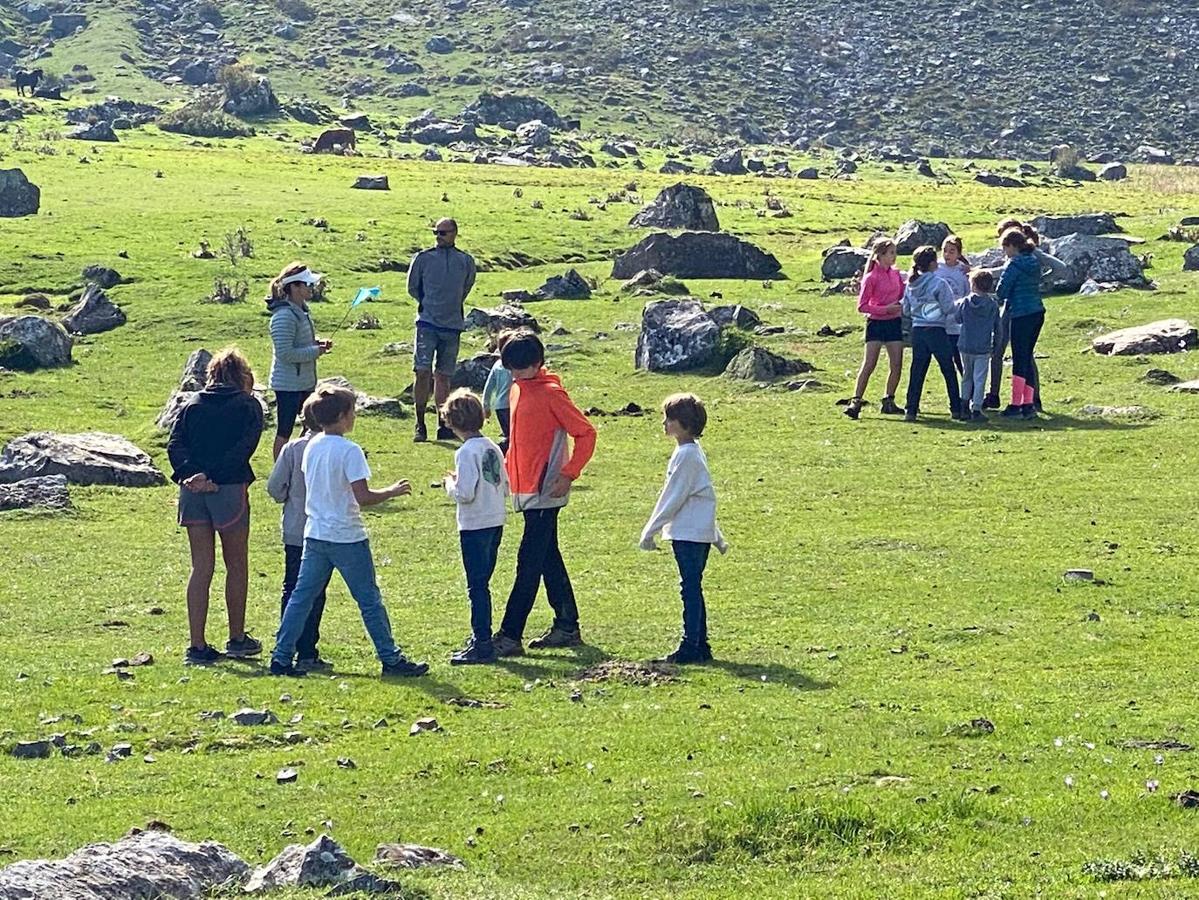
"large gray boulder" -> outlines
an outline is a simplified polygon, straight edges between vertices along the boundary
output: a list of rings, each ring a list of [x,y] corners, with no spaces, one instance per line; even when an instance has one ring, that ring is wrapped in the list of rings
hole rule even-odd
[[[63,326],[72,334],[94,334],[111,330],[126,323],[126,313],[109,299],[99,285],[94,283],[88,285],[79,301],[63,319]]]
[[[1098,235],[1117,233],[1122,231],[1111,212],[1068,216],[1056,216],[1044,215],[1034,218],[1031,223],[1043,237],[1058,238],[1071,234]]]
[[[4,900],[32,900],[44,898],[63,900],[130,900],[134,898],[155,898],[159,900],[200,900],[218,889],[227,890],[240,884],[249,871],[249,866],[224,846],[216,842],[186,843],[166,832],[157,830],[135,831],[116,842],[89,844],[60,860],[27,860],[14,863],[0,871],[0,897]]]
[[[439,122],[431,123],[419,128],[411,134],[412,139],[418,143],[432,145],[446,146],[462,141],[475,141],[477,137],[475,126],[469,123],[449,122]]]
[[[1128,178],[1128,171],[1127,166],[1122,163],[1116,162],[1105,164],[1099,171],[1098,176],[1101,180],[1110,181],[1119,181]]]
[[[103,119],[95,122],[78,125],[66,130],[65,137],[72,139],[96,142],[118,142],[118,138],[111,124]]]
[[[776,258],[753,245],[729,234],[702,232],[685,232],[675,236],[662,232],[655,232],[615,259],[612,274],[614,278],[627,279],[644,270],[655,269],[663,274],[683,278],[736,279],[766,279],[776,277],[782,267]]]
[[[1164,354],[1181,352],[1199,346],[1199,329],[1182,319],[1169,319],[1115,331],[1095,338],[1091,345],[1097,353],[1110,356],[1123,355]]]
[[[745,163],[743,151],[739,149],[734,149],[714,158],[709,167],[709,172],[713,174],[732,175],[739,175],[746,174],[748,170]]]
[[[492,125],[508,126],[513,128],[522,123],[537,120],[554,129],[562,128],[566,123],[558,113],[545,101],[535,97],[500,92],[496,93],[485,92],[463,110],[463,118],[469,121]]]
[[[1183,266],[1183,271],[1199,271],[1199,243],[1185,251],[1184,255]]]
[[[826,250],[821,265],[821,271],[822,279],[828,281],[845,279],[854,277],[862,273],[870,257],[870,251],[862,248],[836,246]]]
[[[574,300],[587,299],[591,298],[591,288],[589,283],[573,268],[561,275],[551,276],[534,294],[531,298],[547,300],[556,299]]]
[[[256,893],[282,887],[333,887],[350,881],[366,873],[337,842],[327,835],[321,835],[308,845],[293,844],[286,847],[266,865],[253,871],[245,885],[245,893]]]
[[[459,362],[454,373],[451,378],[451,389],[466,387],[479,394],[483,391],[489,374],[495,363],[499,359],[498,355],[489,353],[481,353],[467,360]]]
[[[196,393],[204,388],[207,380],[207,368],[212,359],[212,353],[202,348],[191,353],[186,361],[179,386],[168,399],[156,421],[156,426],[166,431],[171,429],[183,407],[194,398]]]
[[[0,484],[0,511],[35,508],[66,509],[71,507],[67,479],[61,475],[52,475],[43,477],[25,479],[8,484]]]
[[[552,135],[550,127],[540,120],[535,119],[521,124],[516,130],[516,137],[520,143],[535,148],[547,147],[551,143]]]
[[[718,219],[712,199],[703,188],[683,183],[677,183],[662,190],[652,203],[648,204],[630,220],[630,226],[715,232],[720,230]]]
[[[1119,238],[1078,234],[1071,234],[1051,242],[1046,249],[1069,267],[1080,285],[1089,278],[1099,283],[1117,283],[1138,286],[1147,286],[1141,261],[1130,251],[1128,241]]]
[[[933,246],[939,250],[944,239],[952,234],[952,229],[944,222],[928,222],[917,220],[911,220],[901,225],[896,234],[895,239],[898,255],[911,255],[919,248],[923,246]]]
[[[649,302],[644,309],[635,354],[635,368],[658,372],[681,372],[703,367],[711,363],[715,357],[720,342],[721,328],[696,299],[671,299]]]
[[[798,359],[789,359],[757,346],[751,346],[740,351],[731,359],[723,373],[730,378],[753,381],[771,381],[781,378],[812,371],[814,367],[805,361]]]
[[[22,217],[37,214],[40,204],[40,190],[38,186],[30,182],[20,168],[0,169],[0,218]]]
[[[0,368],[15,369],[29,371],[68,365],[72,360],[72,339],[65,329],[57,323],[34,315],[26,315],[13,318],[0,319]]]
[[[225,112],[237,117],[265,116],[278,112],[280,105],[268,79],[259,75],[250,86],[232,95],[224,93],[221,106]]]
[[[111,485],[127,487],[158,486],[166,483],[166,478],[153,463],[149,456],[123,437],[99,432],[76,434],[62,434],[51,432],[34,432],[14,438],[0,451],[0,484],[57,474],[65,476],[72,485]]]
[[[540,332],[541,327],[536,318],[518,305],[505,303],[495,308],[473,308],[465,317],[468,328],[480,328],[494,334],[504,330],[523,329]]]

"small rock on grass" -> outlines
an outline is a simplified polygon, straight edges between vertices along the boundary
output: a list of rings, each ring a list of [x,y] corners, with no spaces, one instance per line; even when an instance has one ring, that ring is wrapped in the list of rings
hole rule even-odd
[[[993,734],[995,730],[995,726],[989,719],[981,717],[967,722],[949,726],[944,733],[946,736],[977,737]]]
[[[298,782],[298,773],[296,769],[288,767],[278,770],[276,777],[277,784],[288,784]]]
[[[50,757],[52,749],[51,742],[47,740],[19,741],[10,752],[13,757],[23,759],[43,759]]]
[[[339,768],[352,770],[357,768],[356,764],[353,759],[346,757],[341,757],[337,759],[337,765]]]
[[[410,728],[410,736],[414,736],[424,732],[433,732],[440,731],[441,727],[436,718],[430,717],[427,717],[416,720]]]
[[[269,710],[255,710],[248,708],[242,708],[233,714],[231,718],[236,724],[244,726],[256,726],[277,724],[278,720],[274,713]]]
[[[462,860],[442,850],[413,844],[385,843],[377,845],[375,857],[376,861],[394,867],[412,869],[435,866],[442,866],[462,869],[464,865]]]

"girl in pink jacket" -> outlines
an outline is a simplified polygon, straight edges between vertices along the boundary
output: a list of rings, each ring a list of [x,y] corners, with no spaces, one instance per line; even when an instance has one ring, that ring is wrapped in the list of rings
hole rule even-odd
[[[875,243],[866,266],[859,297],[858,311],[866,316],[865,349],[864,359],[857,377],[854,396],[843,412],[852,419],[858,419],[865,391],[878,362],[882,349],[886,349],[889,365],[886,393],[880,407],[882,413],[903,415],[904,409],[895,403],[894,398],[902,373],[903,341],[901,311],[901,303],[904,292],[904,281],[894,265],[897,254],[896,243],[885,238]]]

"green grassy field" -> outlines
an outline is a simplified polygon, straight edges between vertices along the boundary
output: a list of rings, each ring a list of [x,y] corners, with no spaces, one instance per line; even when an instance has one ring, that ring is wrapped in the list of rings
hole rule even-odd
[[[22,762],[0,754],[4,804],[0,862],[66,852],[158,817],[187,839],[217,839],[256,863],[326,827],[363,863],[381,840],[434,844],[465,858],[467,870],[405,876],[433,897],[893,897],[1162,896],[1188,890],[1188,881],[1100,885],[1081,872],[1091,859],[1194,846],[1194,814],[1169,800],[1199,779],[1192,753],[1124,749],[1129,739],[1195,740],[1191,616],[1199,554],[1196,399],[1138,382],[1151,366],[1199,379],[1197,357],[1101,359],[1084,351],[1097,331],[1195,312],[1199,282],[1180,271],[1183,246],[1154,240],[1197,204],[1199,181],[1192,172],[1136,170],[1125,184],[1016,191],[932,185],[867,167],[855,182],[704,179],[725,226],[779,255],[787,278],[773,283],[691,282],[692,293],[744,302],[787,331],[762,343],[815,364],[826,393],[743,386],[718,376],[654,376],[631,368],[641,304],[608,279],[611,251],[634,244],[631,202],[588,203],[635,181],[645,201],[672,178],[623,170],[582,172],[305,157],[266,138],[199,147],[168,135],[134,134],[106,148],[8,134],[0,166],[20,165],[43,190],[42,214],[0,228],[0,314],[31,289],[65,299],[87,263],[111,264],[130,280],[109,293],[130,315],[126,327],[79,341],[71,369],[0,376],[0,440],[38,429],[120,432],[168,465],[154,420],[192,349],[238,343],[264,379],[271,359],[262,302],[268,279],[294,257],[329,273],[336,302],[314,308],[319,329],[330,331],[358,285],[381,284],[380,331],[341,331],[320,372],[393,397],[410,381],[410,358],[380,355],[385,342],[412,340],[402,274],[371,272],[379,257],[403,258],[426,242],[431,219],[452,214],[483,269],[472,301],[491,306],[504,288],[535,288],[570,261],[602,284],[592,300],[529,305],[547,329],[563,324],[549,360],[581,407],[656,406],[669,391],[694,390],[709,402],[708,452],[732,553],[711,563],[705,580],[716,663],[655,686],[575,681],[581,669],[605,658],[640,660],[671,648],[680,624],[673,560],[635,548],[671,450],[656,417],[595,419],[600,444],[561,522],[588,648],[535,654],[491,668],[452,671],[446,660],[469,630],[451,505],[434,483],[452,462],[448,446],[411,444],[410,422],[360,418],[354,437],[368,449],[377,481],[411,478],[415,495],[367,514],[384,593],[401,645],[434,665],[427,679],[381,684],[354,603],[336,581],[323,631],[336,676],[282,684],[252,664],[185,670],[187,538],[174,524],[174,489],[73,488],[73,513],[0,515],[0,747],[67,729],[74,743],[131,741],[134,757],[112,765],[95,756]],[[947,220],[974,250],[990,245],[1000,216],[1101,209],[1125,212],[1128,232],[1149,239],[1159,291],[1052,298],[1040,352],[1047,417],[970,429],[949,421],[932,377],[922,424],[842,416],[833,401],[851,393],[862,337],[817,338],[820,325],[859,324],[852,297],[820,295],[820,249],[915,217]],[[277,507],[254,488],[249,628],[271,641],[282,569]],[[236,265],[190,258],[192,248],[246,226],[256,254]],[[1087,420],[1076,413],[1085,403],[1150,406],[1160,417],[1137,424]],[[272,708],[280,725],[246,729],[199,714],[248,706]],[[217,276],[248,280],[251,300],[227,307],[202,303]],[[520,523],[511,521],[493,586],[500,608],[510,583]],[[112,659],[146,649],[157,659],[128,682],[103,673]],[[390,193],[350,191],[356,173],[388,173]],[[795,213],[784,221],[757,217],[769,189]],[[1070,585],[1061,576],[1068,567],[1091,567],[1102,583]],[[409,724],[432,714],[444,730],[410,738]],[[984,716],[995,733],[969,737],[954,728]],[[273,774],[287,764],[300,770],[298,784],[278,786]],[[455,696],[497,701],[503,708],[456,708]],[[260,479],[269,471],[269,439],[254,460]],[[223,641],[218,594],[209,636]],[[508,269],[515,251],[545,264]],[[529,623],[535,633],[548,619],[543,601]],[[42,722],[70,712],[84,724]]]

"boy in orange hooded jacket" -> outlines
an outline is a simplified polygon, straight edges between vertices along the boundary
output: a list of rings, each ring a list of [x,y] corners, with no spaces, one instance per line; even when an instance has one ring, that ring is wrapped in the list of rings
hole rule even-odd
[[[518,553],[516,575],[500,628],[492,638],[498,656],[518,656],[524,653],[522,641],[524,629],[542,580],[555,617],[549,630],[528,645],[534,649],[576,646],[582,643],[572,585],[558,545],[557,515],[567,503],[571,486],[595,451],[596,430],[563,390],[560,378],[544,369],[544,347],[537,334],[522,331],[507,342],[500,355],[503,366],[511,372],[509,449],[505,462],[515,509],[524,515],[524,529]],[[568,438],[573,440],[573,451],[569,447]]]

